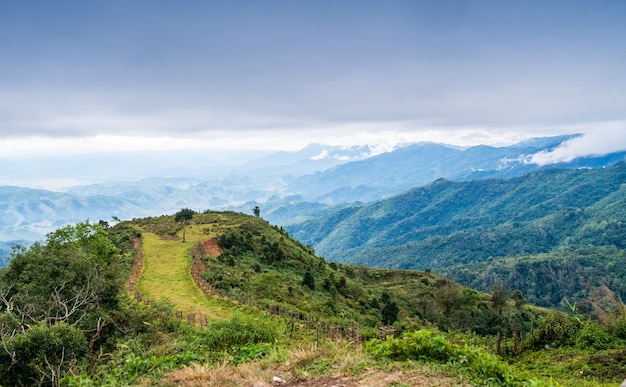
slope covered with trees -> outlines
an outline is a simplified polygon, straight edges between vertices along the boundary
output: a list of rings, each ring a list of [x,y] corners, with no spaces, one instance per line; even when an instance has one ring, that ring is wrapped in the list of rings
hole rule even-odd
[[[620,293],[625,280],[618,271],[608,270],[622,258],[626,225],[626,164],[622,162],[608,168],[571,170],[554,169],[538,171],[522,177],[506,180],[494,179],[459,182],[439,180],[427,186],[413,189],[401,195],[369,204],[346,208],[318,219],[288,226],[291,233],[298,239],[313,246],[324,256],[332,260],[379,267],[440,270],[453,278],[464,281],[461,275],[455,275],[452,267],[480,262],[492,262],[501,258],[561,252],[562,262],[573,262],[577,256],[588,255],[585,249],[596,248],[595,252],[600,258],[585,263],[586,270],[605,273],[602,281],[615,282]],[[535,293],[531,285],[520,286],[523,276],[517,276],[518,281],[509,285],[513,289],[522,288],[531,293]],[[566,277],[577,286],[574,293],[585,289],[578,277]],[[549,294],[550,300],[538,298],[533,299],[548,305],[555,305],[556,294]],[[480,288],[487,288],[492,284],[485,282]]]

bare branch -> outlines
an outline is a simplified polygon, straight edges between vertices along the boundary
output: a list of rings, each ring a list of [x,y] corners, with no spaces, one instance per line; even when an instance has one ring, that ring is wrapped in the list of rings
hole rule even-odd
[[[12,286],[7,287],[9,288],[4,288],[0,289],[0,300],[4,305],[5,308],[7,312],[11,313],[13,309],[13,297],[8,297],[9,292],[12,288]]]
[[[53,386],[60,386],[59,382],[62,377],[62,364],[64,363],[65,349],[63,346],[62,350],[61,357],[57,365],[52,365],[45,354],[44,359],[48,370],[44,370],[38,366],[36,367],[39,373],[44,377],[50,381]]]
[[[72,297],[65,299],[63,298],[62,291],[65,287],[66,283],[65,282],[59,287],[55,287],[51,295],[54,305],[59,307],[56,311],[55,316],[50,316],[48,321],[53,322],[63,321],[68,322],[71,316],[82,310],[82,315],[75,321],[73,325],[78,324],[84,317],[87,313],[82,308],[93,303],[98,299],[96,292],[91,285],[91,275],[89,275],[85,286],[77,291]]]
[[[16,337],[15,336],[17,332],[14,328],[11,333],[7,335],[6,333],[5,335],[4,329],[5,331],[5,326],[4,324],[0,324],[0,341],[5,352],[10,356],[11,360],[11,366],[15,365],[17,362],[17,356],[16,351],[12,351],[8,349],[6,341],[7,336],[10,338]]]
[[[102,321],[102,317],[99,317],[98,320],[95,334],[91,338],[89,345],[88,352],[88,373],[92,376],[96,358],[93,355],[95,343],[99,340],[102,329],[106,326],[106,322]]]

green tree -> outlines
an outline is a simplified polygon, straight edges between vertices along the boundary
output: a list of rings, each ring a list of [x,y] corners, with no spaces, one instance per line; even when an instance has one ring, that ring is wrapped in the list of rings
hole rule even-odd
[[[14,251],[10,265],[2,277],[0,283],[0,300],[23,320],[31,322],[44,321],[51,323],[62,321],[72,324],[82,324],[87,314],[101,308],[109,309],[117,306],[117,290],[121,280],[118,273],[121,271],[122,257],[101,226],[87,223],[80,223],[75,226],[67,226],[48,235],[47,244],[36,243],[28,249]]]
[[[256,217],[260,217],[260,213],[261,211],[259,206],[255,206],[253,209],[253,213]]]
[[[177,222],[182,223],[183,238],[182,242],[185,242],[186,234],[186,227],[190,220],[191,221],[195,213],[194,211],[188,208],[183,208],[175,214],[174,219]]]
[[[103,327],[113,320],[112,315],[119,307],[118,294],[123,278],[125,259],[113,244],[101,225],[85,223],[62,228],[48,235],[46,243],[36,243],[27,249],[23,248],[13,250],[11,263],[0,277],[0,379],[7,385],[34,385],[45,384],[58,385],[60,379],[86,354],[91,352],[92,347],[87,345],[90,339],[95,344]]]
[[[516,308],[521,308],[525,303],[526,305],[526,300],[523,294],[520,290],[516,290],[512,292],[511,297],[514,300]]]
[[[188,208],[183,208],[175,214],[175,221],[178,222],[191,221],[195,213],[194,211]]]
[[[310,290],[314,290],[315,288],[315,280],[313,275],[308,269],[303,276],[302,284],[303,286],[307,286]]]
[[[393,300],[389,299],[384,305],[382,311],[381,310],[382,316],[382,320],[383,324],[387,325],[391,325],[398,320],[398,316],[399,310],[398,304]]]
[[[87,353],[88,345],[87,340],[79,329],[62,322],[49,326],[41,322],[34,325],[22,333],[10,338],[3,338],[3,346],[6,352],[0,356],[0,378],[4,385],[22,386],[33,385],[49,385],[56,386],[60,385],[60,379],[69,374],[73,364]]]
[[[492,287],[492,293],[491,302],[494,309],[497,310],[498,314],[501,315],[503,307],[506,305],[507,296],[507,292],[502,283],[498,283]]]

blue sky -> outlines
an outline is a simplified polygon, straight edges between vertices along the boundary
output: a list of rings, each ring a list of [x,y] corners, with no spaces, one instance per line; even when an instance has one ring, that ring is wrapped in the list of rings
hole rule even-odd
[[[390,146],[399,142],[432,141],[464,145],[513,143],[528,137],[573,133],[587,133],[552,155],[542,155],[544,163],[577,155],[626,149],[626,1],[460,1],[340,1],[140,1],[37,1],[5,0],[0,3],[0,146],[1,158],[41,154],[170,149],[299,149],[312,142],[346,145],[370,143]]]

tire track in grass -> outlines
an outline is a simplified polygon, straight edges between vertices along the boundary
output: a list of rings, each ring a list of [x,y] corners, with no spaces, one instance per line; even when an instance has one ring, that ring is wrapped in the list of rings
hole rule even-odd
[[[144,298],[159,301],[165,299],[172,303],[175,309],[181,311],[185,314],[192,313],[201,314],[209,318],[227,319],[233,314],[233,308],[224,305],[217,296],[206,296],[195,283],[190,273],[192,261],[190,250],[193,245],[203,237],[191,226],[187,231],[187,242],[183,243],[179,240],[166,240],[153,233],[145,232],[142,235],[144,266],[138,284],[140,290]]]

